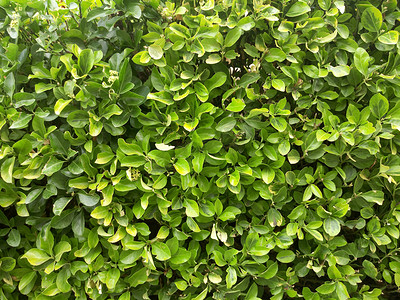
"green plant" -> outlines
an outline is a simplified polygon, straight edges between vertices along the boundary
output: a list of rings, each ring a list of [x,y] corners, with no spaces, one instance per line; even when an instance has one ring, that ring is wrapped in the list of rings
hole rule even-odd
[[[0,207],[0,299],[20,299],[22,294],[32,299],[200,299],[392,299],[399,296],[400,277],[399,238],[400,208],[399,204],[400,160],[396,150],[400,143],[399,11],[396,0],[350,1],[324,0],[312,1],[213,0],[201,1],[113,0],[54,1],[0,0],[0,25],[2,32],[0,43]]]

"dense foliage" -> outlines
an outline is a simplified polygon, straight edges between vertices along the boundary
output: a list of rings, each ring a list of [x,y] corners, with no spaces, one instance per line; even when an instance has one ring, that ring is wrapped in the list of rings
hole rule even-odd
[[[400,156],[396,153],[400,143],[400,99],[399,11],[396,0],[347,1],[225,0],[189,1],[131,0],[0,0],[0,168],[0,299],[21,299],[22,294],[31,299],[270,299],[303,298],[307,300],[330,299],[398,299],[400,282],[399,230],[400,216]]]

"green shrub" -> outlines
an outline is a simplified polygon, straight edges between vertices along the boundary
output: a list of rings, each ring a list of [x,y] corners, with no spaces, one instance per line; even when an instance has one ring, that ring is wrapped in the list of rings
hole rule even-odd
[[[347,1],[335,0],[302,1],[254,0],[161,1],[157,0],[45,0],[0,0],[0,89],[0,207],[0,299],[79,299],[272,299],[303,298],[307,300],[330,299],[398,299],[400,282],[399,230],[400,214],[399,198],[400,160],[397,150],[400,144],[400,100],[399,11],[396,0]]]

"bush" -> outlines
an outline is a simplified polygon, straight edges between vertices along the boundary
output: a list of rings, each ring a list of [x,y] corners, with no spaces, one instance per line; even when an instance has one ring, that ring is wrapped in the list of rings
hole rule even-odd
[[[0,299],[19,299],[25,295],[30,299],[280,299],[398,299],[400,282],[399,230],[400,214],[399,197],[400,159],[396,149],[400,144],[400,100],[399,11],[396,0],[346,1],[335,0],[281,1],[211,0],[203,1],[111,0],[55,1],[1,0],[0,96],[0,225]]]

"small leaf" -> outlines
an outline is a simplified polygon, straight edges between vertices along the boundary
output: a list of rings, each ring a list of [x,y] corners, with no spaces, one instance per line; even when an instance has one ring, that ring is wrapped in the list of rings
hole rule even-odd
[[[384,200],[384,194],[382,191],[378,190],[373,190],[371,191],[362,193],[361,196],[363,198],[368,202],[375,203],[379,204],[377,205],[382,205]]]
[[[76,110],[74,111],[68,115],[67,120],[67,121],[72,127],[77,128],[82,128],[89,124],[89,115],[86,111],[80,110]]]
[[[375,279],[377,277],[378,273],[378,272],[374,264],[371,262],[367,260],[363,260],[362,264],[364,268],[365,269],[363,269],[366,275],[370,277]]]
[[[9,97],[12,98],[15,88],[15,78],[13,73],[11,71],[6,77],[4,80],[4,90]]]
[[[21,241],[21,235],[19,231],[15,229],[12,229],[9,234],[7,240],[6,240],[9,246],[12,247],[18,247]]]
[[[30,293],[34,286],[37,276],[35,271],[30,272],[26,273],[22,276],[22,277],[18,285],[18,288],[20,292],[24,295],[26,295]]]
[[[44,251],[39,249],[34,248],[29,250],[21,257],[23,258],[27,258],[27,259],[31,265],[37,266],[42,264],[47,261],[51,259],[51,257],[47,255],[48,254]]]
[[[369,105],[371,113],[377,118],[379,119],[381,118],[388,112],[389,108],[389,103],[387,99],[382,95],[378,93],[376,94],[375,94],[371,97]]]
[[[205,84],[204,84],[207,89],[209,93],[214,89],[221,86],[225,83],[227,79],[227,75],[225,73],[221,72],[216,72],[215,75],[205,81]]]
[[[189,164],[186,160],[182,159],[178,159],[174,166],[177,172],[181,175],[185,175],[189,173],[190,173],[190,168]]]
[[[12,177],[15,160],[15,157],[12,157],[7,159],[2,163],[1,168],[1,177],[4,181],[8,183],[12,183],[13,181],[13,175]]]
[[[33,117],[34,116],[29,114],[23,113],[21,113],[17,120],[13,122],[9,128],[12,129],[21,129],[26,128],[29,124]]]
[[[230,47],[234,45],[239,39],[243,32],[243,30],[238,27],[236,27],[228,31],[228,33],[225,38],[224,45],[226,47]]]
[[[120,272],[118,268],[112,268],[108,270],[106,276],[106,284],[108,289],[114,289],[120,277]]]
[[[370,58],[368,54],[365,49],[361,48],[357,48],[357,49],[354,54],[354,64],[356,67],[360,72],[362,74],[366,77],[369,75],[368,70],[369,60]]]
[[[341,282],[336,282],[336,292],[338,299],[339,300],[346,300],[350,298],[350,296],[345,285]]]
[[[271,121],[271,125],[277,130],[280,132],[282,132],[286,130],[287,124],[286,120],[280,117],[272,117],[270,121]]]
[[[350,67],[348,66],[339,66],[335,67],[330,67],[330,69],[329,69],[335,77],[340,78],[338,77],[343,77],[349,75],[350,71]]]
[[[220,121],[216,126],[215,129],[220,132],[228,132],[232,130],[235,127],[236,123],[236,119],[233,117],[226,117]]]
[[[154,45],[150,45],[148,49],[150,57],[156,60],[158,60],[162,58],[163,54],[163,50],[160,45],[152,44]]]
[[[361,18],[361,22],[364,28],[371,32],[378,32],[382,26],[382,14],[376,7],[370,6],[363,11]]]
[[[287,57],[285,53],[281,49],[277,48],[271,48],[265,57],[265,60],[268,62],[275,62],[273,61],[283,62],[286,58]]]
[[[329,234],[331,236],[335,236],[339,234],[341,229],[340,223],[336,218],[332,218],[328,217],[330,218],[325,219],[323,224],[325,232]]]
[[[198,217],[199,215],[199,207],[195,200],[185,199],[184,201],[184,205],[186,209],[186,215],[189,217]]]
[[[227,273],[226,278],[227,287],[228,289],[232,288],[232,286],[236,284],[237,280],[237,276],[236,269],[231,266],[230,265],[227,269]]]
[[[161,242],[155,242],[152,246],[152,254],[157,256],[155,258],[161,261],[165,261],[171,258],[171,254],[170,250],[167,245]]]
[[[304,14],[312,10],[311,9],[307,4],[308,3],[297,1],[299,2],[295,2],[290,8],[286,14],[287,17],[296,17]]]
[[[381,43],[391,45],[396,45],[399,39],[399,32],[397,31],[389,31],[378,37],[378,39]]]
[[[246,106],[243,100],[241,99],[232,98],[232,102],[228,105],[226,109],[233,112],[238,112],[242,111],[245,107]]]
[[[50,176],[59,171],[62,167],[64,162],[60,160],[59,160],[54,156],[52,156],[48,162],[45,165],[42,170],[42,174],[47,175],[45,176]]]
[[[283,263],[289,263],[293,261],[294,261],[295,257],[296,257],[293,251],[289,250],[281,250],[277,255],[277,260]]]
[[[88,74],[93,67],[94,63],[95,56],[94,55],[93,50],[89,49],[83,49],[79,55],[78,60],[78,66],[81,73],[81,75],[83,75]]]

